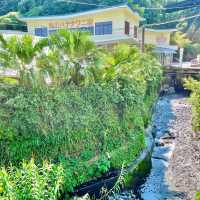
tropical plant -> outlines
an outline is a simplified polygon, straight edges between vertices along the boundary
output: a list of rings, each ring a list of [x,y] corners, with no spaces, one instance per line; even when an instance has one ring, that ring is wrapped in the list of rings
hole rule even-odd
[[[15,87],[5,87],[0,85],[0,100],[1,104],[0,113],[0,157],[1,165],[9,166],[11,162],[13,166],[19,167],[19,163],[24,160],[30,160],[33,156],[38,167],[46,159],[58,164],[62,163],[65,172],[64,191],[72,191],[77,186],[94,178],[98,177],[112,169],[120,169],[123,163],[126,168],[132,160],[137,157],[145,146],[145,139],[144,130],[151,116],[151,108],[157,95],[157,90],[162,74],[160,66],[155,58],[149,53],[142,54],[136,47],[130,47],[128,44],[118,45],[111,51],[103,50],[96,47],[88,38],[87,33],[75,33],[62,30],[52,35],[48,40],[48,47],[38,53],[33,53],[34,51],[25,56],[18,53],[14,54],[20,67],[33,65],[40,77],[48,76],[50,80],[50,85],[45,85],[35,84],[35,87],[30,86],[27,88],[22,79]],[[12,67],[10,60],[5,66]],[[20,49],[24,49],[22,43]],[[9,42],[1,40],[6,44]]]
[[[27,27],[26,23],[21,21],[20,19],[19,21],[19,14],[15,12],[10,12],[5,15],[1,16],[0,17],[0,30],[16,30],[25,31],[25,32],[27,31]]]
[[[177,45],[178,45],[179,48],[184,48],[191,42],[187,37],[187,35],[181,32],[175,32],[172,37],[171,40],[171,42]]]
[[[190,99],[193,107],[192,106],[193,112],[193,126],[195,131],[198,132],[200,131],[200,82],[196,80],[190,79],[186,80],[185,79],[185,84],[186,88],[192,91],[192,94]]]
[[[93,67],[97,67],[100,52],[97,48],[95,44],[91,40],[89,34],[81,32],[72,32],[64,30],[60,30],[56,33],[51,35],[49,39],[49,48],[48,52],[41,54],[40,58],[37,61],[37,67],[42,71],[49,74],[52,79],[53,83],[61,86],[72,83],[78,86],[82,84],[87,80],[87,76],[89,76],[87,69]]]
[[[38,53],[42,51],[45,46],[47,46],[47,40],[43,39],[42,39],[38,41],[31,36],[30,35],[26,35],[21,37],[13,36],[7,39],[5,39],[1,34],[0,37],[0,63],[3,69],[12,69],[16,70],[16,74],[20,74],[14,78],[18,80],[20,85],[29,86],[36,84],[39,80],[34,80],[39,77],[36,76],[37,72],[37,71],[34,64],[35,60],[38,55]]]
[[[197,192],[195,199],[196,200],[200,200],[200,192]]]
[[[45,161],[39,168],[34,162],[34,159],[29,162],[23,162],[19,169],[18,168],[11,166],[7,169],[3,168],[0,171],[0,199],[5,200],[9,199],[16,200],[25,200],[30,199],[39,200],[43,199],[50,200],[56,200],[59,198],[62,191],[62,187],[64,182],[64,173],[63,169],[61,165],[57,165],[51,164]]]

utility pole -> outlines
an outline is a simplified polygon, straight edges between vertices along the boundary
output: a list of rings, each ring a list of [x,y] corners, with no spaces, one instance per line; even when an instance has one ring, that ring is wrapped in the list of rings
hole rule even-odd
[[[184,48],[180,48],[179,54],[180,52],[179,59],[179,64],[181,68],[183,65],[183,58],[184,52]]]
[[[143,25],[142,30],[142,38],[141,49],[144,54],[145,50],[145,27]]]

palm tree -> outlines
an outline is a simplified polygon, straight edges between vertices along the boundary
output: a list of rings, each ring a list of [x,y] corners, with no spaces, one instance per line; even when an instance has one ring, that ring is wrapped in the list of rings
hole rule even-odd
[[[178,44],[179,50],[179,58],[180,66],[182,66],[183,60],[184,49],[191,41],[187,38],[186,34],[185,34],[181,32],[177,32],[173,35],[172,39],[172,43],[176,44],[177,46]]]
[[[187,38],[186,34],[185,34],[181,32],[176,32],[172,37],[172,43],[176,44],[176,46],[177,44],[179,48],[185,48],[191,41]]]
[[[78,86],[85,83],[84,82],[87,78],[88,73],[92,71],[87,71],[91,66],[95,66],[99,57],[98,56],[99,51],[97,49],[96,45],[91,40],[89,34],[81,32],[72,32],[64,30],[61,30],[56,33],[50,36],[49,41],[50,49],[47,54],[48,59],[45,60],[45,55],[41,56],[42,59],[40,61],[40,68],[42,67],[44,71],[48,71],[48,72],[53,78],[53,80],[59,84],[68,84],[72,83]],[[47,62],[51,59],[50,63]],[[41,64],[42,62],[44,62],[42,66]]]
[[[5,39],[1,34],[0,37],[0,63],[3,69],[13,69],[17,71],[19,75],[19,76],[15,78],[18,80],[19,84],[26,86],[31,86],[29,85],[34,84],[37,72],[34,63],[38,54],[38,53],[42,51],[44,47],[48,45],[48,41],[46,39],[42,39],[38,41],[31,36],[27,35],[20,37],[13,36],[7,39]]]

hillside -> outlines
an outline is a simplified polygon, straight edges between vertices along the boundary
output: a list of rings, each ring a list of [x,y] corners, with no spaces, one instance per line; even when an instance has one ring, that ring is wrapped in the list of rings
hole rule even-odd
[[[185,0],[180,2],[169,4],[167,7],[170,9],[166,11],[170,14],[171,13],[181,13],[185,15],[186,16],[190,16],[199,15],[200,11],[200,0]],[[183,31],[187,33],[188,37],[194,42],[198,42],[200,41],[199,37],[200,31],[200,17],[196,17],[196,18],[190,20],[186,23],[184,22],[179,25],[182,29]],[[175,9],[172,9],[173,8]]]
[[[67,14],[82,11],[108,6],[117,5],[123,3],[127,3],[127,1],[125,0],[87,0],[81,1],[75,0],[77,1],[65,0],[52,0],[50,4],[48,0],[20,0],[22,1],[14,0],[9,0],[5,1],[1,1],[0,6],[4,9],[0,9],[0,15],[4,15],[9,12],[14,11],[18,11],[21,15],[26,16],[44,16],[48,15]],[[147,17],[147,22],[151,21],[151,22],[160,20],[165,19],[169,17],[162,11],[156,10],[151,11],[149,10],[144,10],[140,7],[162,7],[166,5],[167,3],[176,2],[175,0],[154,0],[150,1],[146,0],[129,0],[128,2],[133,5],[133,7],[139,10],[140,14],[145,16],[146,19]]]
[[[0,16],[1,16],[14,11],[18,13],[23,16],[38,16],[59,15],[66,14],[83,11],[115,5],[128,2],[124,0],[86,0],[82,1],[78,0],[52,0],[50,4],[48,0],[20,0],[22,1],[14,0],[8,0],[6,1],[0,1],[0,5],[2,9],[0,9]],[[129,3],[147,20],[143,23],[151,24],[152,23],[157,23],[181,18],[183,16],[189,16],[194,15],[199,13],[200,7],[198,6],[194,8],[195,5],[199,5],[199,0],[193,1],[167,0],[151,0],[153,1],[145,0],[129,0]],[[179,25],[189,36],[192,41],[199,41],[200,18],[196,18],[183,23]],[[4,20],[0,19],[0,25],[1,29],[5,28],[16,29],[16,24],[13,23],[13,19],[8,19],[10,15],[6,15],[6,25]],[[177,22],[160,26],[155,26],[152,28],[174,28],[177,26]],[[17,29],[23,30],[25,29],[24,24],[19,23]],[[181,9],[170,9],[174,7],[179,8],[187,7],[189,6],[193,7],[185,10]],[[153,9],[156,8],[161,8],[167,6],[170,8],[168,11],[160,9]]]

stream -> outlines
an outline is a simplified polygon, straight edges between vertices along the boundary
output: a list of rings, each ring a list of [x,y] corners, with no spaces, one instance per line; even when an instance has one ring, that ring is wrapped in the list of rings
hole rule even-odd
[[[126,191],[108,198],[110,200],[174,200],[193,200],[195,195],[196,191],[200,191],[200,141],[198,135],[193,132],[192,127],[192,117],[191,106],[188,102],[188,100],[185,96],[174,94],[160,97],[155,108],[152,123],[156,131],[156,143],[152,157],[152,169],[144,184],[140,186],[136,194],[132,191]]]

